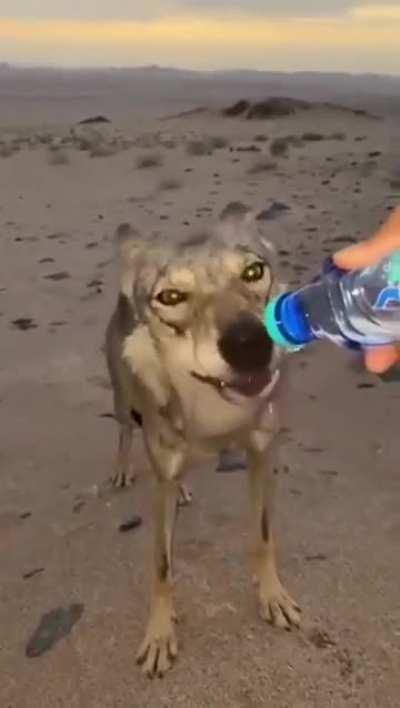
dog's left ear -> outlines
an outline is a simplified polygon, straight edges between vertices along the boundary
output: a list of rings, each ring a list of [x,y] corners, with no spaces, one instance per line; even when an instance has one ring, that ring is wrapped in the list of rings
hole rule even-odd
[[[141,241],[139,232],[127,222],[119,225],[116,230],[115,235],[115,241],[117,249],[120,274],[120,291],[130,300],[132,296],[135,278],[135,274],[137,269],[137,262],[143,249],[143,242]]]
[[[254,238],[256,230],[256,213],[251,210],[247,205],[239,201],[235,201],[227,204],[219,216],[219,221],[217,225],[217,231],[219,235],[227,244],[231,244],[239,242],[246,242],[250,243]]]

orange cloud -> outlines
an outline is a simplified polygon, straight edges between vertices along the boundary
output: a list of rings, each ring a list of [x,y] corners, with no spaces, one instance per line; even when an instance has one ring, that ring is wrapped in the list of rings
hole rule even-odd
[[[75,63],[144,63],[156,61],[160,63],[172,62],[181,65],[204,67],[220,66],[247,66],[272,67],[270,57],[285,63],[285,55],[292,57],[297,53],[301,61],[302,52],[307,57],[329,56],[329,61],[338,51],[337,62],[331,69],[342,68],[347,56],[350,64],[359,51],[371,60],[388,57],[388,71],[400,71],[399,51],[400,11],[389,16],[385,13],[393,10],[392,6],[371,6],[359,7],[345,15],[332,18],[266,18],[237,14],[219,18],[215,16],[179,16],[143,22],[36,20],[0,19],[0,42],[6,59],[5,49],[22,60],[40,60],[55,63],[61,59],[65,63],[69,57],[77,57]],[[379,12],[380,23],[377,29],[375,20]],[[300,65],[287,68],[305,68]]]

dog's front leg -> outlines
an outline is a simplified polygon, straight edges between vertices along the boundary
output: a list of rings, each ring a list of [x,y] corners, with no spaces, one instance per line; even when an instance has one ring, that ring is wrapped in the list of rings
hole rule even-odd
[[[132,469],[132,463],[131,456],[133,436],[133,424],[124,422],[120,425],[118,451],[117,458],[113,475],[111,479],[112,486],[119,488],[123,488],[132,484],[135,478],[134,472]]]
[[[173,536],[178,507],[178,500],[180,485],[179,481],[185,458],[183,451],[172,446],[163,444],[162,438],[158,433],[155,441],[147,441],[148,450],[155,470],[155,503],[154,507],[155,527],[155,576],[153,597],[149,620],[145,636],[137,655],[137,662],[142,665],[144,673],[151,677],[155,675],[162,676],[170,669],[178,651],[178,647],[174,625],[176,621],[173,599],[172,554]]]
[[[258,594],[261,617],[276,626],[287,629],[294,625],[299,627],[301,610],[282,585],[278,576],[276,565],[274,542],[271,526],[272,502],[274,479],[273,471],[271,463],[269,445],[259,445],[259,439],[251,442],[248,448],[249,474],[249,482],[255,538],[255,580],[258,587]]]

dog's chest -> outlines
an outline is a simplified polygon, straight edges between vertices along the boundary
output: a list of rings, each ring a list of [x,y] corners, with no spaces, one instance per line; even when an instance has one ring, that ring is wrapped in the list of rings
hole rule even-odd
[[[208,446],[218,439],[233,437],[241,431],[251,429],[254,425],[260,410],[260,404],[256,401],[246,401],[241,405],[234,405],[222,399],[220,395],[210,387],[192,380],[187,380],[182,387],[178,381],[175,389],[176,393],[171,408],[171,417],[175,427],[179,428],[181,433],[187,440]]]

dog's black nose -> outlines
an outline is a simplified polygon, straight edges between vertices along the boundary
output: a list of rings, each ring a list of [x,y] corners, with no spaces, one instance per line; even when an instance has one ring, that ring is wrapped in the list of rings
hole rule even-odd
[[[218,343],[219,349],[225,361],[234,369],[241,372],[258,370],[266,368],[269,364],[272,356],[273,345],[262,322],[252,315],[247,313],[241,313],[235,320],[228,325]]]

